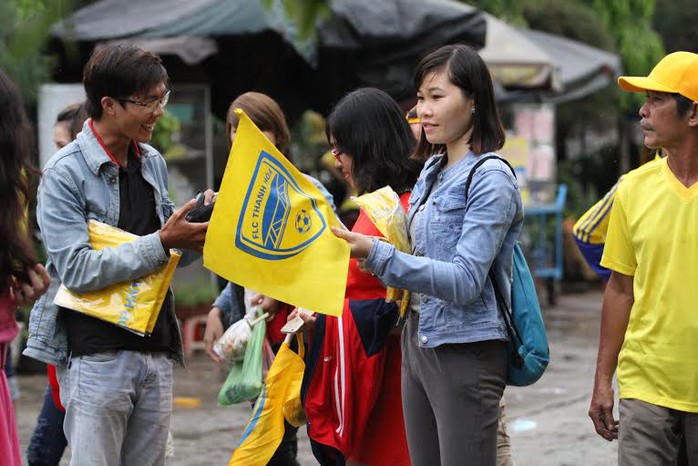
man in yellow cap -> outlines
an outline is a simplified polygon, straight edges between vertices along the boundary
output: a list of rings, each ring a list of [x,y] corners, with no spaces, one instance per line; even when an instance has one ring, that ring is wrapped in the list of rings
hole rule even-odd
[[[612,271],[604,297],[599,347],[594,387],[589,413],[597,433],[607,440],[619,439],[618,459],[620,465],[662,465],[675,464],[681,436],[685,435],[689,464],[698,464],[698,317],[695,291],[698,286],[698,54],[678,52],[665,56],[647,77],[619,77],[619,86],[626,91],[646,93],[646,99],[639,112],[645,146],[665,150],[669,156],[657,163],[645,165],[629,173],[618,187],[601,264]],[[616,368],[619,391],[619,422],[613,416],[614,396],[612,380]]]

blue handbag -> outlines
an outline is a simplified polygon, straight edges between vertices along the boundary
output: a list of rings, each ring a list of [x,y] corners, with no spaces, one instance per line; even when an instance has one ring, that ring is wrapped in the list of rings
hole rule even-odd
[[[513,277],[511,289],[511,310],[507,305],[493,272],[490,270],[489,274],[509,338],[507,356],[508,354],[507,384],[514,386],[525,386],[533,384],[542,376],[550,360],[548,340],[534,281],[521,248],[518,243],[514,245],[513,260]],[[512,167],[507,161],[498,156],[485,156],[476,163],[469,174],[466,184],[466,203],[473,176],[477,168],[490,159],[498,159],[505,163],[516,176]]]

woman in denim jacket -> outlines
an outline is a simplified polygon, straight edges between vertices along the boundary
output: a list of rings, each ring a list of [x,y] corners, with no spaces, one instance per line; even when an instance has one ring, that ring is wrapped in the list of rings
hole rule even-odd
[[[506,383],[506,332],[488,274],[492,268],[507,300],[510,295],[513,248],[522,228],[523,212],[519,188],[509,168],[499,160],[488,160],[476,171],[467,197],[465,186],[469,173],[478,159],[502,147],[505,136],[495,103],[492,82],[486,66],[476,52],[464,45],[447,45],[426,56],[416,68],[414,82],[418,98],[417,110],[424,130],[415,155],[429,158],[413,190],[409,203],[408,223],[413,245],[413,255],[402,253],[389,244],[358,234],[334,230],[335,234],[349,242],[353,257],[363,260],[364,269],[373,273],[386,285],[413,291],[408,319],[402,335],[402,397],[410,457],[414,465],[496,465],[498,406]]]

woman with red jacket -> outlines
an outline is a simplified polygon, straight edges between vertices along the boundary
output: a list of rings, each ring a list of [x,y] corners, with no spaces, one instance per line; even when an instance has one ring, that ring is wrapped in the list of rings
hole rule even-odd
[[[410,465],[402,413],[400,382],[401,359],[398,304],[385,302],[386,289],[377,278],[360,270],[356,260],[352,259],[349,266],[344,311],[341,317],[319,315],[315,320],[302,391],[308,426],[308,432],[316,459],[323,465],[339,464]],[[328,118],[326,131],[338,167],[349,184],[361,195],[389,185],[400,197],[402,206],[406,209],[410,191],[421,171],[421,163],[410,158],[415,145],[415,140],[400,108],[391,97],[379,89],[365,88],[350,92],[337,104]],[[361,212],[352,230],[372,236],[383,236],[365,213]]]

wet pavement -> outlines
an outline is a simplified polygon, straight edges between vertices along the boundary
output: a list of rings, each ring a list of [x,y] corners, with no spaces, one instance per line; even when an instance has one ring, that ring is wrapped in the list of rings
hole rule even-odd
[[[508,387],[505,394],[508,405],[509,429],[512,440],[512,449],[517,466],[599,466],[616,464],[616,443],[608,443],[596,435],[587,414],[594,373],[602,293],[594,291],[560,296],[556,306],[543,310],[550,339],[552,360],[546,373],[537,384],[524,388]],[[201,353],[196,353],[187,360],[187,369],[176,368],[174,396],[198,399],[201,405],[194,407],[174,406],[171,428],[174,439],[174,455],[167,464],[177,466],[226,465],[248,419],[251,410],[249,405],[243,404],[232,407],[218,407],[215,400],[225,374]],[[47,379],[41,375],[20,375],[19,379],[22,395],[17,407],[21,448],[25,450],[39,410]],[[317,464],[311,454],[305,429],[299,429],[299,462],[303,465]],[[68,464],[69,450],[61,464]]]

